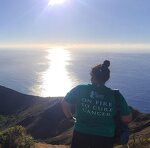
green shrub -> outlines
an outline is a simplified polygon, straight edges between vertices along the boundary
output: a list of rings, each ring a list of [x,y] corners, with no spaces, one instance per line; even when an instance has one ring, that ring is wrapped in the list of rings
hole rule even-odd
[[[0,121],[5,121],[6,119],[6,117],[2,115],[0,115]]]
[[[29,135],[27,135],[26,130],[26,129],[21,126],[17,126],[9,128],[8,129],[0,133],[0,142],[2,146],[2,148],[29,148],[34,147],[34,143],[33,138]]]

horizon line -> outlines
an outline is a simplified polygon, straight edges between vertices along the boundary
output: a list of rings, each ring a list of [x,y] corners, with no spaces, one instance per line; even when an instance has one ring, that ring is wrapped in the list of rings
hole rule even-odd
[[[22,43],[16,44],[8,43],[6,44],[0,43],[0,48],[11,48],[9,49],[16,48],[39,48],[37,49],[42,48],[40,49],[45,48],[57,48],[78,49],[91,49],[95,48],[96,49],[150,49],[150,43],[69,43],[71,44],[65,43],[42,43],[38,44],[34,43],[35,44],[26,43]]]

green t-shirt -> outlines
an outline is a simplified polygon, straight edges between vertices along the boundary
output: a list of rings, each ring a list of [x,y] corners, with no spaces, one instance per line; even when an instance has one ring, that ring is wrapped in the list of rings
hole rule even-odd
[[[98,86],[91,84],[87,84],[89,85],[79,85],[71,90],[64,98],[68,103],[76,105],[76,117],[77,121],[75,124],[75,130],[84,133],[109,137],[113,137],[114,136],[115,126],[114,116],[116,115],[116,103],[115,99],[114,90],[111,89],[105,86],[97,87]],[[120,113],[122,116],[131,114],[128,106],[123,96],[118,91],[118,95],[116,96],[120,97],[116,99],[120,101],[121,110]]]

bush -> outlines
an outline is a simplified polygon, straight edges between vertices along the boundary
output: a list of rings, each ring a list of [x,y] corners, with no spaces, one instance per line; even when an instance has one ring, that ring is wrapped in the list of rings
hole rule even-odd
[[[34,143],[33,138],[29,135],[27,135],[26,130],[26,129],[21,126],[17,126],[9,128],[7,130],[0,133],[0,142],[2,146],[2,148],[29,148],[34,147]]]

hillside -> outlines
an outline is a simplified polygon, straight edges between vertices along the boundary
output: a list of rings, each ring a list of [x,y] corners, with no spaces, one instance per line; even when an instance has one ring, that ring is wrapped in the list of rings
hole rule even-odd
[[[72,124],[65,120],[65,117],[62,111],[61,104],[62,97],[58,97],[60,98],[54,97],[47,97],[47,98],[35,96],[27,95],[18,92],[2,86],[0,86],[0,130],[3,130],[14,125],[20,125],[24,126],[27,130],[27,132],[33,136],[36,140],[43,142],[54,144],[70,144],[72,135]],[[149,139],[150,135],[150,114],[145,114],[141,113],[136,110],[133,110],[133,120],[130,125],[131,136],[130,137],[130,142],[133,144],[142,139]]]
[[[0,86],[0,114],[3,115],[10,115],[15,114],[19,112],[21,109],[21,111],[26,109],[27,107],[32,106],[32,105],[40,100],[40,97],[30,96],[32,95],[26,95],[13,90],[5,87],[4,86]]]
[[[59,125],[59,122],[64,119],[64,115],[61,109],[61,102],[62,98],[47,98],[35,96],[27,95],[18,92],[2,86],[0,86],[0,129],[2,130],[13,125],[20,125],[24,126],[27,130],[34,138],[39,139],[43,139],[47,138],[52,137],[61,132],[56,129]],[[61,130],[66,130],[62,128]]]

